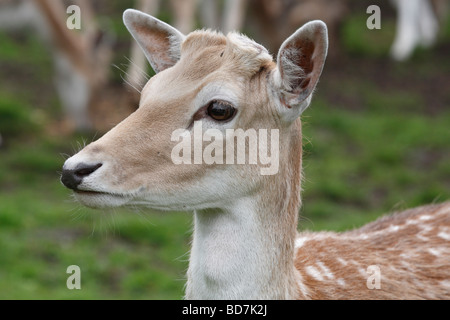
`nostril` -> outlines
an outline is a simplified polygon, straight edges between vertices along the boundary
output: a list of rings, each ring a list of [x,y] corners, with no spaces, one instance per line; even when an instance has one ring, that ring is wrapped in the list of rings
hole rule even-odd
[[[95,165],[91,165],[81,164],[74,170],[74,174],[79,177],[82,178],[87,176],[91,174],[96,171],[96,170],[102,166],[102,163],[99,163]]]
[[[81,184],[82,180],[94,172],[103,165],[100,163],[94,165],[90,165],[82,163],[72,170],[67,169],[63,169],[61,177],[61,182],[68,188],[73,190],[77,190],[79,184]]]

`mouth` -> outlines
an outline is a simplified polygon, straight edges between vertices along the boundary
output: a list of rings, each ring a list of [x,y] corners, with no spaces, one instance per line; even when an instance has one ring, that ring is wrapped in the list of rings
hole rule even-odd
[[[110,193],[98,191],[94,191],[80,190],[76,189],[78,190],[73,190],[75,194],[84,195],[107,195],[116,196],[120,196],[122,195],[118,195]]]
[[[103,208],[109,208],[123,206],[131,200],[131,197],[127,195],[121,194],[110,193],[101,191],[85,190],[74,190],[74,194],[76,199],[82,204],[88,207],[96,209]]]

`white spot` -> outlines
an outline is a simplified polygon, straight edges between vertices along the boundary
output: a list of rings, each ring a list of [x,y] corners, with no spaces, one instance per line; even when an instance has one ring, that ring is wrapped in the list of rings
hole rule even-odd
[[[356,266],[357,267],[361,266],[360,265],[360,263],[352,259],[351,261],[350,259],[350,263]]]
[[[401,253],[400,256],[401,258],[406,259],[411,259],[411,255],[408,253]]]
[[[318,260],[317,265],[328,279],[334,279],[334,275],[329,268],[326,267],[323,263],[324,262],[319,261]]]
[[[368,275],[367,274],[365,269],[360,267],[359,269],[358,267],[358,270],[361,276],[365,277],[364,278]]]
[[[416,237],[422,241],[429,241],[429,238],[426,237],[420,234],[417,234]]]
[[[450,234],[442,231],[442,232],[439,233],[438,236],[439,237],[445,240],[450,241]]]
[[[401,228],[397,225],[391,225],[388,230],[388,232],[396,232]]]
[[[418,220],[425,221],[432,219],[432,216],[428,215],[424,215],[418,218],[420,219]]]
[[[401,261],[401,265],[405,268],[404,269],[409,270],[413,269],[411,268],[411,264],[406,261]]]
[[[348,264],[348,262],[343,259],[339,257],[338,259],[337,257],[337,261],[343,265],[343,266],[347,266]]]
[[[346,285],[345,281],[343,280],[345,279],[340,278],[338,279],[337,280],[337,284],[342,287],[345,287]]]
[[[428,252],[431,254],[438,257],[439,256],[441,255],[442,251],[442,250],[434,248],[430,248],[429,247]]]
[[[431,226],[427,225],[422,225],[422,230],[415,236],[419,239],[423,241],[429,241],[429,238],[424,236],[423,234],[428,233],[433,229]]]
[[[323,281],[324,279],[322,275],[317,268],[316,268],[312,266],[307,266],[305,269],[305,270],[310,276],[319,281]]]
[[[414,224],[418,224],[419,222],[419,220],[412,220],[410,219],[406,221],[406,225]]]
[[[304,237],[300,237],[295,240],[295,248],[297,249],[303,246],[304,244],[308,239],[309,238]]]

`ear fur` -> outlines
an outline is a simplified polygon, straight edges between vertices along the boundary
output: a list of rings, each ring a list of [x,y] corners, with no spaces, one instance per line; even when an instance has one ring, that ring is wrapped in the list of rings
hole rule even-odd
[[[328,42],[327,27],[322,21],[316,20],[308,23],[299,29],[292,35],[281,45],[277,58],[277,68],[274,74],[274,83],[280,93],[280,98],[283,117],[288,121],[294,121],[308,106],[311,100],[312,94],[317,84],[323,68],[327,54]]]
[[[147,59],[156,73],[158,73],[174,65],[180,58],[181,44],[184,40],[185,36],[176,29],[162,21],[140,11],[132,9],[127,9],[123,15],[123,20],[125,25],[133,37],[137,42],[144,52]]]

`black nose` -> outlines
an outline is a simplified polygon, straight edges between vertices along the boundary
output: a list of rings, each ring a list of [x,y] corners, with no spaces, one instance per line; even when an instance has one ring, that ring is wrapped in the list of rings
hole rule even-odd
[[[75,169],[71,170],[63,169],[61,177],[61,182],[68,188],[73,190],[77,190],[78,185],[82,182],[83,178],[87,177],[103,165],[100,163],[93,165],[83,163],[79,163]]]

